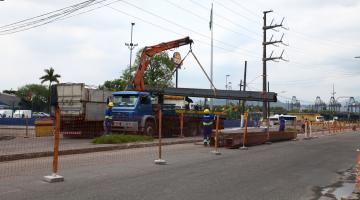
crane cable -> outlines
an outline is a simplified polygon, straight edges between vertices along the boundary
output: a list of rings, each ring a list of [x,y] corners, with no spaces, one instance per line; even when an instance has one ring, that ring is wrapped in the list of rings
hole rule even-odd
[[[212,81],[209,77],[208,75],[199,61],[193,52],[191,48],[190,51],[194,58],[197,62],[200,67],[207,78],[208,80],[211,84],[213,88],[214,94],[216,97],[217,93],[216,95],[216,90],[217,90]]]

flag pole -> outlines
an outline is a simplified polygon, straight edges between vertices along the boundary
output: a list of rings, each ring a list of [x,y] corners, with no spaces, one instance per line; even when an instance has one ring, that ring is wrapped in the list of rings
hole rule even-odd
[[[210,71],[210,76],[212,84],[213,82],[213,3],[212,1],[211,8],[210,18],[210,22],[209,26],[210,24],[211,36],[211,54]],[[213,100],[211,97],[210,102],[210,109],[213,110]],[[210,89],[214,89],[211,83],[210,88]]]

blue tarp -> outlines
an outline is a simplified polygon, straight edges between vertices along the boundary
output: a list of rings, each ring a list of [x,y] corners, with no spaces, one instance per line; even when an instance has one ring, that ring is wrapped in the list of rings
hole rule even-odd
[[[35,118],[26,118],[28,119],[24,118],[0,118],[0,125],[26,125],[26,121],[29,126],[33,126],[34,124]]]
[[[240,120],[224,120],[224,128],[231,128],[240,127]]]

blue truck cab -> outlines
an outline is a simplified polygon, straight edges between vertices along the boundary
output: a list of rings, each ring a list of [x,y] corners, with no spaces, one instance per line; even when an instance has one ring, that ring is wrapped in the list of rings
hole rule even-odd
[[[140,132],[147,135],[153,135],[156,131],[156,118],[154,115],[154,109],[153,107],[150,93],[146,92],[134,91],[119,91],[112,93],[112,100],[114,104],[113,111],[113,121],[112,128],[114,131],[129,132]]]

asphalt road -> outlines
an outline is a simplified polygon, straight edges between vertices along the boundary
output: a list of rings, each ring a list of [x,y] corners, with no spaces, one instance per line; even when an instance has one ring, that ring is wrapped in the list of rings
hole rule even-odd
[[[0,171],[10,167],[15,167],[19,171],[11,170],[15,174],[0,180],[0,199],[12,200],[27,199],[45,200],[52,199],[119,199],[123,200],[152,199],[176,199],[193,200],[246,199],[252,200],[271,199],[281,200],[302,199],[318,199],[320,194],[318,188],[330,185],[338,181],[340,173],[354,166],[356,158],[356,150],[360,145],[360,135],[356,133],[349,133],[341,135],[327,136],[311,140],[290,141],[251,147],[246,151],[236,150],[220,149],[222,155],[214,155],[210,153],[211,148],[206,148],[200,145],[189,144],[175,145],[164,147],[164,157],[169,165],[161,166],[154,165],[153,162],[156,157],[156,148],[146,148],[94,153],[85,155],[72,155],[62,157],[59,174],[65,176],[65,182],[49,184],[41,181],[42,175],[49,175],[49,165],[43,165],[50,160],[43,158],[30,160],[33,166],[39,165],[38,170],[32,170],[30,175],[26,175],[26,168],[16,167],[18,161],[6,163],[0,163]]]

